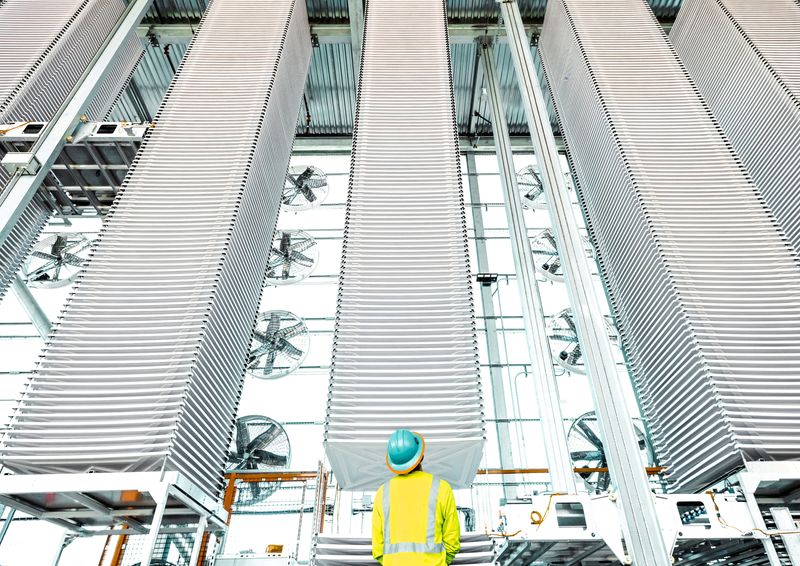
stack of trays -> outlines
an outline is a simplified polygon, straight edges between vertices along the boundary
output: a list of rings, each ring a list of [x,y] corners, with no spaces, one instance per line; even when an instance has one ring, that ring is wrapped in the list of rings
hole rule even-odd
[[[763,193],[766,201],[795,248],[800,251],[800,3],[794,0],[685,0],[669,36],[675,48],[737,153]]]
[[[252,0],[215,0],[206,14],[158,114],[158,127],[147,137],[110,212],[88,266],[80,276],[35,373],[28,384],[0,448],[3,465],[19,473],[179,471],[212,496],[219,489],[251,339],[311,51],[304,1],[278,0],[254,5]]]
[[[796,255],[764,203],[762,196],[743,168],[643,0],[611,0],[599,2],[552,0],[548,7],[540,49],[577,180],[590,232],[656,448],[675,490],[701,489],[752,459],[793,459],[800,456],[800,381],[800,268]]]
[[[317,566],[356,566],[361,564],[370,565],[376,564],[372,555],[372,538],[360,537],[336,536],[319,535],[314,539],[312,565]],[[495,546],[491,539],[485,534],[471,533],[463,533],[460,540],[461,549],[454,559],[452,565],[456,566],[465,564],[490,566],[495,564]]]
[[[49,121],[55,114],[125,10],[125,0],[7,0],[0,4],[0,116],[0,123],[35,121]],[[0,247],[0,299],[4,295],[9,283],[49,217],[52,207],[38,194],[27,208],[8,238]],[[108,76],[100,87],[87,112],[88,117],[100,120],[105,118],[132,74],[143,52],[139,38],[132,31]],[[8,181],[9,173],[0,167],[0,195]]]
[[[342,264],[326,427],[326,450],[338,482],[346,489],[376,489],[390,474],[384,463],[386,441],[393,430],[403,427],[418,431],[427,439],[426,469],[459,486],[468,485],[476,472],[485,439],[465,216],[444,2],[425,0],[368,0],[367,7]]]

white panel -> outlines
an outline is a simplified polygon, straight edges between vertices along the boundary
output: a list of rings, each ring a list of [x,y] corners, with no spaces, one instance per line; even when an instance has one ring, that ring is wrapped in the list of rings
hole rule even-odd
[[[676,490],[701,489],[751,459],[793,459],[800,456],[800,384],[800,272],[797,256],[765,206],[759,192],[742,167],[643,0],[609,0],[601,3],[576,0],[553,0],[549,3],[540,49],[579,184],[579,191],[605,282],[658,453]]]
[[[800,3],[794,0],[685,0],[670,34],[675,48],[744,164],[763,193],[766,201],[795,248],[800,250]]]
[[[17,473],[178,470],[212,495],[219,489],[276,219],[311,49],[304,2],[289,0],[255,3],[250,0],[215,0],[204,18],[156,119],[158,124],[145,141],[107,219],[86,269],[79,277],[39,365],[26,390],[0,448],[3,463]]]
[[[338,482],[347,489],[374,489],[391,474],[385,466],[385,444],[392,431],[401,427],[419,431],[427,440],[426,470],[438,474],[457,486],[470,485],[480,461],[485,438],[463,197],[444,4],[427,0],[368,0],[351,173],[326,431],[326,449]]]

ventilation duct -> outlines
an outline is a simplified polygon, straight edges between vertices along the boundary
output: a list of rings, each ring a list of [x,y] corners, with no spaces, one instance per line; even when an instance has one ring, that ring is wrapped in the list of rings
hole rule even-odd
[[[668,470],[673,490],[698,490],[731,472],[750,459],[796,459],[800,453],[800,383],[800,271],[797,258],[716,123],[643,0],[611,0],[600,2],[553,0],[548,5],[540,49],[579,187],[579,193],[605,282],[634,375],[644,414],[648,418],[657,454]]]
[[[669,36],[677,52],[737,153],[761,190],[767,203],[796,250],[800,250],[800,5],[796,0],[685,0]]]
[[[426,469],[461,487],[471,483],[482,455],[484,429],[467,239],[444,2],[421,1],[368,0],[351,170],[326,429],[326,450],[337,480],[346,489],[376,489],[390,474],[385,465],[385,445],[392,431],[401,427],[419,431],[427,440]]]
[[[21,474],[177,470],[212,496],[218,492],[230,440],[289,157],[311,49],[304,1],[276,0],[255,5],[251,0],[215,0],[206,14],[158,114],[158,125],[147,137],[112,208],[87,267],[80,276],[35,373],[29,381],[0,448],[3,465]]]
[[[46,122],[52,119],[126,9],[124,0],[7,0],[0,5],[0,124],[31,121]],[[0,300],[50,215],[52,208],[43,195],[39,194],[34,197],[6,240],[0,246]],[[132,32],[106,79],[100,87],[87,112],[90,118],[102,120],[108,115],[113,105],[130,78],[143,52],[139,38]],[[0,197],[10,175],[0,167]],[[0,159],[5,153],[0,145]]]

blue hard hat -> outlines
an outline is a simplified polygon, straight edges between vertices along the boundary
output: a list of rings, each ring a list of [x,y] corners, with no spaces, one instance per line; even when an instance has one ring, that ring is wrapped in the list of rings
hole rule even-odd
[[[390,435],[387,448],[386,463],[390,470],[396,474],[401,475],[407,474],[417,467],[423,457],[425,449],[425,442],[423,437],[418,433],[405,429],[398,429]]]

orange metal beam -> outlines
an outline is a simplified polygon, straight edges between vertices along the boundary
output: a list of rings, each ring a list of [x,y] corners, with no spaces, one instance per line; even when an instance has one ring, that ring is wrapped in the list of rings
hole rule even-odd
[[[549,468],[515,468],[513,469],[482,469],[478,471],[478,475],[509,475],[532,474],[544,474],[549,472]],[[574,468],[574,473],[606,473],[609,471],[608,467],[598,467],[594,468],[586,467]],[[646,472],[650,475],[656,475],[665,471],[666,467],[646,467]]]
[[[313,471],[287,471],[285,472],[234,472],[226,474],[225,478],[230,481],[238,480],[249,483],[268,482],[288,482],[313,480],[318,477],[318,473]]]
[[[121,566],[124,555],[124,550],[128,539],[128,535],[119,535],[115,549],[111,559],[110,566]],[[122,525],[124,529],[128,525],[123,525]]]

